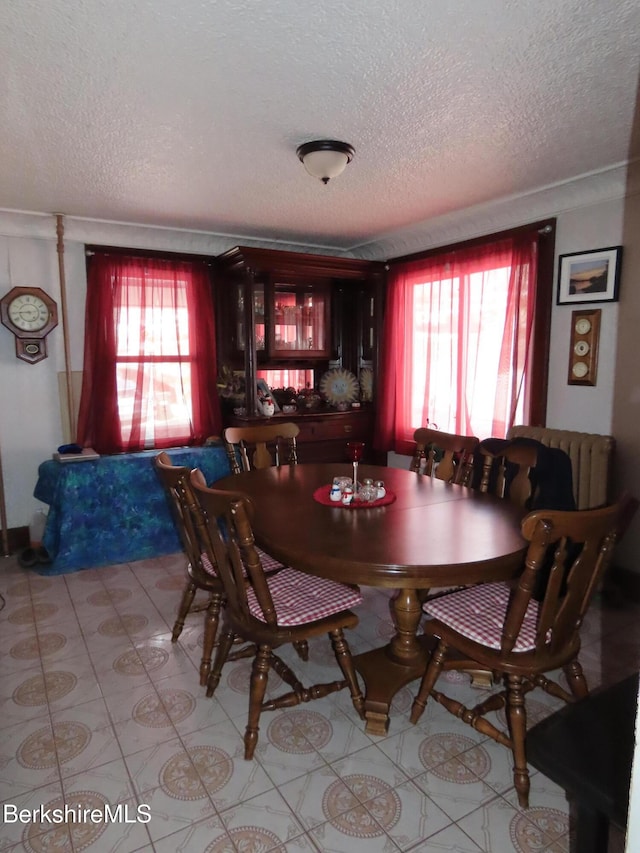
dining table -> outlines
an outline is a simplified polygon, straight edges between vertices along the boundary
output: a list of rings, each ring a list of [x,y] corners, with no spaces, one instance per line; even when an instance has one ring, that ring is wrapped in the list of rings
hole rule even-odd
[[[245,494],[253,505],[252,524],[256,544],[282,562],[304,572],[343,583],[392,589],[391,610],[395,632],[388,644],[354,656],[355,665],[364,682],[366,732],[377,735],[387,734],[393,697],[405,685],[422,676],[434,638],[419,632],[422,613],[421,601],[428,589],[510,579],[521,568],[527,544],[520,531],[523,509],[501,498],[400,468],[359,464],[358,480],[382,480],[387,493],[380,505],[354,501],[347,506],[327,500],[333,478],[353,475],[350,463],[322,463],[273,466],[223,477],[213,487]]]

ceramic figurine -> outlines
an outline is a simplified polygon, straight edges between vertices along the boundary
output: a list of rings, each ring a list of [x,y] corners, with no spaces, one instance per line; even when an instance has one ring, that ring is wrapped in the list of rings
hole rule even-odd
[[[258,397],[257,404],[258,411],[265,417],[270,417],[274,415],[275,411],[275,407],[273,399],[269,396],[264,395],[263,397],[262,395]]]

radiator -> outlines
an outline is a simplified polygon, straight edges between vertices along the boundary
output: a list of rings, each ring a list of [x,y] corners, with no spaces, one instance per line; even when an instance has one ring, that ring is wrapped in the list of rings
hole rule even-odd
[[[520,436],[534,439],[549,447],[560,448],[569,455],[572,465],[573,489],[577,509],[593,508],[607,504],[610,500],[609,488],[613,453],[615,448],[615,440],[612,436],[549,428],[517,425],[510,429],[507,438]]]

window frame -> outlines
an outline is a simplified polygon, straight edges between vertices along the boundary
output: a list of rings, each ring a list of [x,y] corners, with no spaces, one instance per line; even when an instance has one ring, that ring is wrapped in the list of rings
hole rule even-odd
[[[189,352],[189,356],[178,353],[165,356],[140,352],[132,355],[120,354],[116,351],[114,355],[114,367],[116,371],[119,364],[135,363],[179,365],[189,365],[191,377],[191,387],[190,408],[195,420],[190,420],[191,426],[204,426],[209,420],[215,432],[219,432],[220,422],[219,404],[215,387],[210,392],[214,399],[209,402],[214,411],[202,415],[203,407],[197,391],[194,392],[193,373],[199,361],[197,352]],[[91,257],[96,254],[107,256],[112,255],[120,259],[126,258],[173,263],[204,264],[209,268],[213,267],[214,257],[195,253],[173,252],[91,244],[85,244],[85,259],[88,278]],[[171,436],[169,441],[157,437],[150,443],[145,438],[143,447],[130,447],[131,437],[125,440],[121,433],[121,440],[112,447],[105,447],[100,451],[104,453],[135,452],[146,449],[161,449],[170,446],[198,444],[205,440],[197,432],[195,437]],[[87,417],[84,430],[95,436],[95,414]],[[215,328],[215,310],[211,319],[213,334],[212,364],[216,363]],[[85,393],[86,365],[83,363],[83,398]],[[86,410],[90,412],[95,403],[88,402]],[[87,397],[92,400],[95,396],[95,392],[89,391]],[[211,289],[213,285],[211,270],[208,275]],[[211,297],[212,307],[215,301],[213,291]],[[85,362],[87,355],[87,344],[85,340]],[[85,307],[85,336],[86,332],[86,305]],[[80,405],[82,421],[82,398]],[[196,408],[201,414],[195,416]],[[197,385],[202,386],[201,377]],[[111,445],[113,440],[104,443]],[[115,398],[119,401],[119,395]]]
[[[532,231],[538,231],[538,265],[535,289],[535,304],[531,364],[528,380],[529,411],[524,415],[528,425],[546,427],[551,320],[554,295],[554,273],[556,218],[547,219],[455,243],[444,245],[419,252],[387,259],[387,270],[396,264],[418,261],[451,252],[481,246]]]

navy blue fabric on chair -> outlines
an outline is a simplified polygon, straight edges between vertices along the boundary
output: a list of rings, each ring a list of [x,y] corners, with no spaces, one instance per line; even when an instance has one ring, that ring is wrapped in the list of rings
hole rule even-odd
[[[487,438],[480,442],[479,451],[474,458],[474,473],[471,486],[478,489],[481,481],[484,457],[481,452],[483,448],[498,457],[507,447],[530,447],[536,450],[536,464],[531,469],[529,475],[531,483],[531,496],[526,504],[526,510],[549,509],[564,511],[574,511],[576,507],[573,491],[573,477],[570,457],[561,448],[551,448],[534,439],[523,437],[511,439]],[[509,489],[518,468],[507,461],[505,466],[506,470],[506,486],[505,497],[509,497]],[[492,493],[497,472],[492,469],[489,489]]]
[[[511,452],[522,461],[529,453],[518,453],[519,450],[534,451],[529,455],[536,461],[529,468],[527,486],[530,492],[522,507],[528,511],[540,510],[575,511],[576,507],[573,491],[573,477],[570,457],[561,449],[548,447],[537,440],[526,437],[517,437],[513,439],[488,438],[480,442],[476,458],[481,461],[475,472],[474,483],[480,484],[483,471],[482,465],[487,459],[487,453],[504,463],[504,499],[511,499],[510,490],[513,484],[515,497],[522,499],[523,484],[519,480],[523,476],[518,465],[508,459],[501,460],[501,454]],[[541,601],[544,597],[549,575],[553,561],[553,553],[551,548],[547,558],[535,576],[535,584],[532,596],[534,600]],[[488,491],[495,492],[495,482],[499,474],[499,464],[494,464],[489,475]],[[568,547],[577,553],[579,549],[569,543]]]

